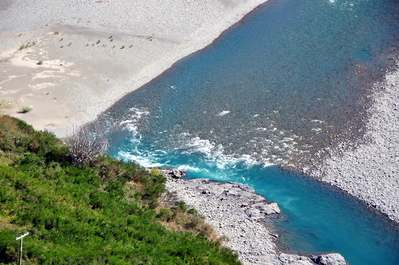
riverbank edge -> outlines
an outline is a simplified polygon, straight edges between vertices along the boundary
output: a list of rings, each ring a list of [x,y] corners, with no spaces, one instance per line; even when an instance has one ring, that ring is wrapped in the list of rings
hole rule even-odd
[[[373,92],[370,98],[372,103],[366,114],[367,119],[365,122],[365,133],[364,138],[353,146],[349,147],[343,144],[327,150],[327,154],[310,170],[305,173],[309,176],[339,188],[350,194],[356,198],[364,202],[370,207],[374,208],[381,212],[399,225],[399,152],[395,147],[399,146],[399,106],[398,102],[399,96],[399,54],[394,54],[390,59],[395,61],[396,69],[386,73],[383,80],[376,82],[373,86]]]
[[[319,264],[332,265],[347,265],[344,257],[337,253],[329,253],[317,255],[308,255],[288,254],[278,248],[276,241],[279,236],[273,227],[272,218],[279,218],[280,210],[277,203],[268,201],[265,197],[256,193],[253,189],[245,185],[231,182],[220,182],[202,178],[200,179],[189,179],[181,178],[187,175],[181,170],[170,168],[159,168],[160,172],[167,178],[166,188],[180,200],[185,202],[189,206],[194,208],[198,213],[204,217],[206,222],[213,226],[225,246],[231,249],[238,254],[241,262],[245,265],[257,264],[280,265],[286,264],[309,265]]]
[[[333,174],[327,172],[331,167],[340,168],[340,166],[334,160],[347,161],[342,156],[341,152],[346,152],[348,150],[338,149],[332,157],[336,157],[333,159],[329,163],[328,160],[324,161],[325,165],[319,169],[321,175],[318,175],[316,171],[313,175],[322,181],[326,182],[343,189],[363,201],[369,201],[369,204],[384,212],[384,211],[388,212],[388,210],[384,210],[384,206],[373,206],[375,200],[372,198],[373,194],[370,195],[371,197],[367,194],[362,194],[361,186],[358,185],[354,186],[348,186],[348,179],[346,174],[342,174],[341,182],[337,181]],[[85,118],[74,123],[75,126],[86,123],[92,120],[94,120],[96,115],[95,112],[90,111],[88,115],[86,114]],[[101,106],[97,105],[96,106],[90,105],[90,107],[102,109],[102,111],[115,103],[121,96],[112,96],[116,99],[115,102],[110,102],[113,100],[108,100],[105,105],[101,104]],[[175,60],[172,64],[157,74],[153,73],[152,77],[157,76],[162,73],[166,69],[171,68]],[[66,132],[58,129],[54,131],[59,137]],[[148,82],[152,79],[150,77],[146,77],[141,81],[143,84]],[[141,87],[141,84],[136,83],[137,87]],[[186,56],[190,54],[182,55],[180,59]],[[28,116],[22,116],[19,114],[18,118]],[[328,166],[334,162],[336,165]],[[214,39],[207,44],[207,45],[212,43]],[[383,199],[384,202],[388,199]],[[398,186],[392,185],[396,188]],[[356,182],[356,180],[350,182]],[[389,181],[386,183],[389,185]],[[197,49],[199,50],[204,47]],[[235,22],[233,25],[238,22]],[[33,112],[32,113],[36,112],[36,110]],[[70,115],[73,116],[73,114]]]
[[[48,130],[63,138],[73,133],[76,128],[92,121],[126,95],[140,88],[169,69],[178,61],[209,46],[224,32],[239,22],[248,14],[268,0],[248,0],[241,2],[230,0],[196,2],[172,1],[160,3],[156,1],[137,1],[131,4],[119,0],[114,3],[107,1],[98,1],[90,6],[86,3],[75,3],[78,13],[62,13],[62,18],[55,20],[51,11],[58,12],[57,3],[44,2],[40,6],[41,10],[45,6],[48,10],[40,16],[20,16],[26,10],[22,3],[15,3],[8,8],[12,14],[3,18],[15,20],[15,23],[7,21],[7,25],[17,25],[0,33],[0,71],[4,72],[4,78],[0,79],[1,95],[4,100],[0,102],[0,112],[24,120],[38,130]],[[107,22],[102,23],[100,16],[116,13],[124,8],[126,13],[133,12],[134,16],[106,18]],[[158,13],[170,17],[169,13],[177,15],[167,19],[153,16]],[[0,10],[0,14],[8,15],[7,10]],[[32,25],[27,26],[25,22],[21,22],[21,17]],[[53,23],[45,23],[46,18]],[[136,25],[140,28],[134,28],[130,25]],[[153,21],[153,25],[145,22]],[[138,4],[142,9],[135,8]],[[36,10],[40,7],[32,6]],[[90,19],[98,23],[89,22]],[[24,113],[23,109],[30,110]]]

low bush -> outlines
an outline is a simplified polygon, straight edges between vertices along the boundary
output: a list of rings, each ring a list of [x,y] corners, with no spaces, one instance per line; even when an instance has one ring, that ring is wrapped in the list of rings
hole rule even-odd
[[[161,194],[165,193],[165,179],[155,171],[149,173],[134,162],[127,163],[102,155],[74,166],[70,153],[63,143],[47,132],[37,132],[30,126],[23,122],[3,115],[0,120],[0,264],[17,264],[19,256],[19,242],[14,239],[27,231],[31,233],[24,239],[23,259],[25,264],[210,264],[239,264],[236,255],[216,241],[208,240],[200,228],[201,218],[183,212],[183,204],[175,208],[160,208],[158,201]],[[180,224],[187,230],[175,230],[167,229],[163,222]]]
[[[31,107],[26,106],[22,108],[20,112],[21,113],[27,113],[33,110],[32,107]]]

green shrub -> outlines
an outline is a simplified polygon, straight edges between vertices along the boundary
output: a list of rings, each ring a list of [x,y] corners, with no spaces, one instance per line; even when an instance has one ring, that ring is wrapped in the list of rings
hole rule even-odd
[[[23,260],[28,264],[211,264],[239,264],[236,255],[216,242],[209,241],[199,229],[202,220],[193,215],[182,218],[187,207],[179,201],[177,209],[159,209],[159,196],[165,192],[165,178],[155,171],[149,173],[133,162],[126,163],[104,155],[77,165],[72,165],[68,149],[49,132],[35,132],[32,127],[21,121],[5,116],[0,119],[0,263],[17,264],[19,256],[19,245],[15,238],[29,230],[30,235],[24,238]],[[182,225],[194,232],[186,233],[167,229],[158,221],[175,222],[180,221],[178,214],[184,221]]]
[[[31,107],[26,106],[22,108],[20,112],[21,113],[27,113],[33,110],[32,107]]]

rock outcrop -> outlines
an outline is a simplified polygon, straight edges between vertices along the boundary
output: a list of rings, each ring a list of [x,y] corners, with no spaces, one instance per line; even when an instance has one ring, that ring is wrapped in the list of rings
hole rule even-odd
[[[179,179],[186,176],[187,174],[187,173],[181,170],[173,168],[160,168],[159,170],[162,175],[168,178]]]
[[[169,191],[175,193],[178,200],[181,200],[191,207],[195,208],[201,215],[205,217],[207,222],[213,226],[220,237],[224,239],[223,244],[230,248],[239,255],[240,260],[246,265],[253,264],[281,265],[285,264],[296,265],[347,265],[341,255],[335,253],[311,257],[289,254],[280,253],[274,241],[278,236],[265,224],[267,219],[272,216],[280,213],[280,209],[276,203],[267,201],[263,196],[256,194],[254,190],[247,186],[235,183],[227,182],[226,183],[213,181],[208,179],[184,179],[175,176],[184,176],[185,172],[175,169],[160,169],[160,171],[168,180],[166,186]]]
[[[311,257],[311,258],[316,264],[323,265],[347,265],[347,263],[342,255],[341,255],[337,253],[328,253],[330,254],[325,254]]]
[[[276,203],[267,202],[263,196],[256,194],[252,188],[242,185],[234,183],[223,183],[212,181],[208,179],[194,179],[190,180],[173,178],[166,175],[168,179],[167,185],[168,191],[175,192],[177,197],[191,207],[195,208],[201,215],[205,217],[207,222],[213,226],[218,234],[223,240],[224,245],[230,248],[239,255],[240,260],[245,264],[261,264],[280,265],[279,254],[273,242],[275,238],[269,230],[260,221],[272,213],[280,211]]]

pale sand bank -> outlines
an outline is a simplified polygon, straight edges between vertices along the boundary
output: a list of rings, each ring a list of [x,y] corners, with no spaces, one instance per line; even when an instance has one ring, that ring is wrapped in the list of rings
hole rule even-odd
[[[10,114],[26,121],[38,129],[46,129],[61,137],[72,131],[71,126],[90,122],[124,95],[140,87],[170,67],[178,60],[210,44],[221,32],[240,20],[244,16],[265,0],[206,0],[202,1],[178,0],[157,1],[153,0],[139,1],[118,0],[110,1],[65,1],[21,0],[17,1],[4,1],[0,3],[0,113]],[[314,176],[341,188],[385,212],[394,220],[399,221],[398,144],[398,115],[397,106],[399,91],[399,73],[387,75],[386,90],[376,95],[375,107],[371,111],[372,117],[368,126],[369,143],[342,154],[340,150],[327,159]],[[16,112],[27,106],[32,106],[32,112],[21,114]]]
[[[180,59],[208,45],[225,30],[236,23],[265,0],[207,0],[201,1],[179,0],[158,1],[154,0],[138,1],[117,0],[113,1],[56,1],[23,0],[19,1],[4,1],[0,7],[0,111],[24,120],[33,125],[36,129],[53,131],[58,137],[63,137],[72,132],[71,128],[91,121],[126,94],[140,87],[162,73]],[[32,111],[24,114],[18,113],[23,107],[31,107]]]

